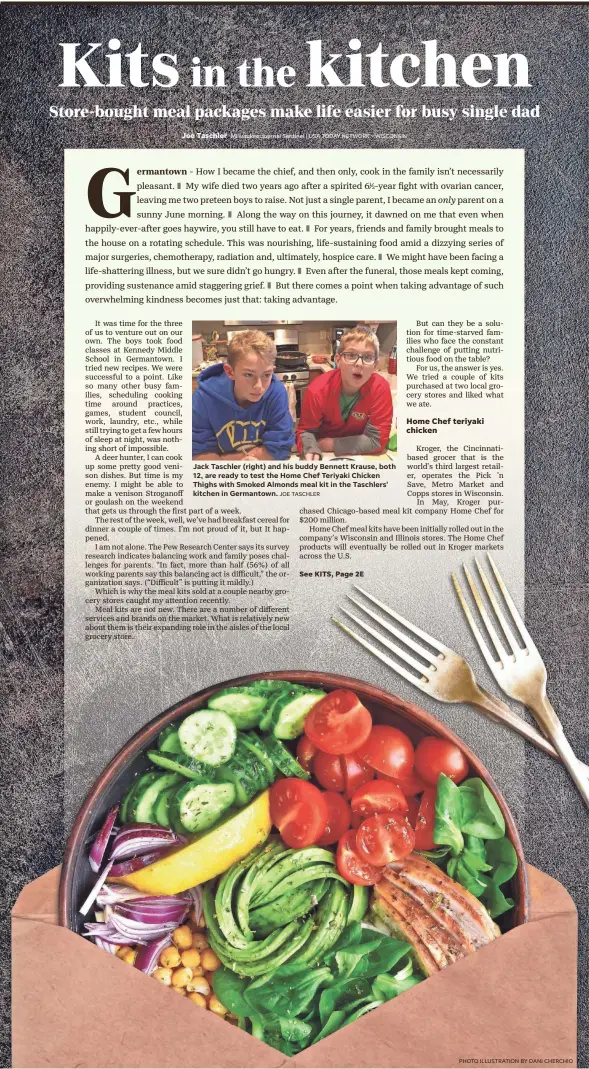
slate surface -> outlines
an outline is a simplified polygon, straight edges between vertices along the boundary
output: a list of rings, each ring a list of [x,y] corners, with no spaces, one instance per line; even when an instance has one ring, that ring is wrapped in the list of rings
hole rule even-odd
[[[79,103],[76,91],[59,91],[59,41],[105,41],[115,34],[131,46],[141,40],[147,52],[173,44],[188,63],[196,40],[202,53],[230,61],[238,54],[259,54],[253,43],[262,35],[265,56],[303,57],[304,42],[318,36],[343,49],[353,34],[368,42],[390,43],[390,52],[409,50],[414,42],[435,37],[449,51],[521,51],[528,55],[534,76],[533,102],[541,101],[543,119],[528,123],[450,124],[411,131],[405,145],[526,147],[527,153],[527,336],[527,458],[526,503],[527,619],[548,664],[551,694],[579,756],[589,759],[587,636],[587,396],[586,373],[587,146],[585,61],[589,42],[588,9],[580,5],[465,5],[276,6],[92,5],[30,4],[2,7],[3,95],[10,116],[3,143],[2,166],[7,208],[2,213],[5,284],[1,310],[5,334],[0,432],[2,540],[2,807],[2,996],[3,1002],[2,1065],[10,1065],[8,1018],[8,913],[22,885],[61,860],[66,830],[63,823],[62,628],[62,147],[157,146],[163,141],[161,124],[76,125],[49,122],[49,103]],[[527,811],[519,826],[527,859],[562,881],[578,905],[581,920],[579,1065],[589,1065],[589,946],[586,812],[563,771],[531,748],[527,750]],[[125,102],[111,90],[96,90],[91,101],[108,106]],[[233,90],[232,104],[254,104],[252,92]],[[439,92],[430,89],[419,96],[425,102],[439,103]],[[513,104],[507,92],[494,91],[493,102]],[[444,90],[444,104],[456,104],[452,90]],[[163,103],[151,89],[150,104]],[[288,135],[276,147],[290,147]],[[304,88],[296,96],[304,104]]]

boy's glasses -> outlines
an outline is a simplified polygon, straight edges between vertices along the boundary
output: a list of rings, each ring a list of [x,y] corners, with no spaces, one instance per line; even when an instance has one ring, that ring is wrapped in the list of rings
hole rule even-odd
[[[363,365],[368,366],[376,363],[377,359],[376,355],[367,353],[358,353],[351,351],[344,351],[339,354],[342,360],[343,360],[348,364],[355,364],[360,361]]]

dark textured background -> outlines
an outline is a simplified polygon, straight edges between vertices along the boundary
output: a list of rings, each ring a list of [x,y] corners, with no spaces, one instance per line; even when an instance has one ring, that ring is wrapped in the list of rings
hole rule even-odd
[[[0,638],[3,646],[1,759],[3,977],[0,990],[4,1003],[1,1062],[10,1065],[8,1018],[8,912],[23,884],[61,861],[66,833],[63,821],[62,628],[62,287],[62,148],[67,147],[180,147],[180,135],[173,123],[60,123],[48,120],[49,103],[80,103],[80,90],[59,91],[60,41],[105,41],[117,35],[127,48],[141,40],[145,51],[178,51],[180,65],[195,55],[230,66],[246,55],[263,54],[305,69],[305,40],[319,36],[342,52],[352,34],[361,37],[367,51],[382,39],[393,53],[414,48],[420,40],[436,37],[441,47],[455,53],[521,51],[529,56],[533,88],[524,92],[479,90],[476,103],[541,103],[542,118],[529,122],[424,124],[403,126],[406,141],[349,141],[349,145],[437,147],[525,147],[527,180],[526,401],[526,616],[548,665],[551,695],[579,757],[589,758],[587,635],[587,418],[586,343],[587,182],[586,59],[589,42],[589,9],[580,5],[311,5],[64,5],[49,3],[2,7],[3,99],[9,110],[3,148],[2,258],[6,277],[1,309],[5,335],[0,433],[2,554]],[[565,775],[554,763],[529,747],[526,768],[528,806],[519,826],[527,859],[562,881],[578,904],[581,928],[579,1065],[589,1065],[589,951],[587,855],[587,814]],[[91,103],[180,103],[192,94],[177,87],[170,95],[157,90],[92,90]],[[474,95],[447,90],[421,90],[418,101],[435,104],[470,103]],[[222,98],[233,104],[260,104],[252,91],[231,88]],[[361,102],[387,103],[387,90],[364,90]],[[301,103],[318,98],[318,90],[305,90],[302,83],[290,96]],[[286,103],[288,93],[268,91],[264,103]],[[359,91],[338,91],[337,103],[358,101]],[[412,92],[391,91],[392,101],[414,102]],[[276,147],[302,146],[285,134]],[[336,101],[334,90],[323,91],[320,99]],[[214,91],[204,103],[219,102]],[[242,126],[225,126],[238,136]],[[295,122],[288,131],[303,132]]]

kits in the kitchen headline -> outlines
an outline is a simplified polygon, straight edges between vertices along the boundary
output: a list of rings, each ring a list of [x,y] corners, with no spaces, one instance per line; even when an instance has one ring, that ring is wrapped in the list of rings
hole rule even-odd
[[[193,460],[285,460],[290,456],[295,442],[295,430],[285,387],[274,375],[276,348],[271,338],[259,329],[237,332],[228,344],[227,362],[213,364],[202,372],[193,395],[192,452]],[[325,452],[333,452],[336,456],[377,454],[383,452],[389,439],[393,415],[391,393],[387,382],[375,373],[379,354],[377,334],[359,325],[343,334],[334,369],[319,376],[306,390],[296,434],[297,453],[305,460],[320,460]]]

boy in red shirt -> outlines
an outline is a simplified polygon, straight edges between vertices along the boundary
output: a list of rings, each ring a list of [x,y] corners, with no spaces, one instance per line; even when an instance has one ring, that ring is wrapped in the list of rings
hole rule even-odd
[[[378,454],[384,451],[389,440],[393,416],[391,390],[386,380],[375,374],[379,351],[377,335],[368,329],[359,326],[348,331],[342,336],[335,369],[316,378],[305,392],[297,432],[297,445],[300,455],[306,460],[320,460],[324,452],[334,452],[335,456]]]

